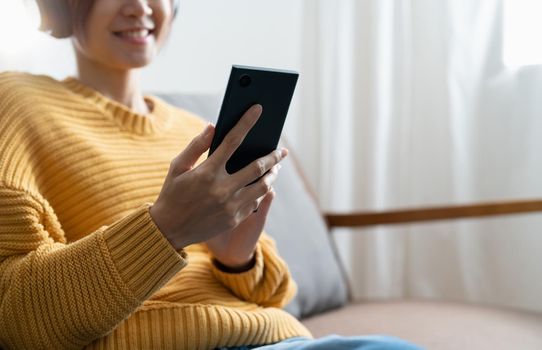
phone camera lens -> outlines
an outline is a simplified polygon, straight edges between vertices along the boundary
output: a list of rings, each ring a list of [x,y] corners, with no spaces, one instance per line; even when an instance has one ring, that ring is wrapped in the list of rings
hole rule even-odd
[[[250,85],[252,80],[250,76],[246,74],[245,74],[240,77],[239,82],[241,87],[246,87]]]

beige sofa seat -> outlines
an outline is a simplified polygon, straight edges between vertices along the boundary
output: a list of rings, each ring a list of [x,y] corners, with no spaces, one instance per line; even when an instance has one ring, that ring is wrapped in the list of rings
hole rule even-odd
[[[330,334],[350,335],[377,334],[393,335],[411,341],[428,349],[454,350],[459,349],[490,349],[494,350],[509,349],[528,350],[542,349],[542,315],[507,309],[458,303],[417,301],[407,301],[356,303],[303,320],[304,325],[318,337]]]

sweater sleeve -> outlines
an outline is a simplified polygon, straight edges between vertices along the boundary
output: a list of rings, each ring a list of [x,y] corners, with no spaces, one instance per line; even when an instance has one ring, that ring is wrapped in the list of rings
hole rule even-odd
[[[0,189],[0,348],[39,349],[71,349],[80,348],[113,330],[116,325],[126,318],[146,299],[186,265],[186,256],[183,250],[177,252],[157,228],[149,214],[150,203],[145,203],[124,217],[108,226],[104,226],[75,242],[67,244],[54,211],[43,197],[27,191],[2,185]]]
[[[294,297],[297,291],[297,286],[290,273],[287,265],[283,259],[279,256],[274,240],[264,231],[256,245],[255,255],[256,261],[254,265],[250,270],[239,273],[231,273],[223,271],[212,263],[212,269],[214,276],[225,286],[241,299],[247,301],[252,302],[265,307],[283,307]]]

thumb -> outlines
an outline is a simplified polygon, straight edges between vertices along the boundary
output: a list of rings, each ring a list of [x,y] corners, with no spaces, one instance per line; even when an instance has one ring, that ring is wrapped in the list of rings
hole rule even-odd
[[[211,144],[214,132],[214,127],[212,123],[209,123],[203,131],[191,141],[187,147],[178,155],[174,163],[174,168],[175,173],[180,174],[190,170],[203,153],[209,149]]]

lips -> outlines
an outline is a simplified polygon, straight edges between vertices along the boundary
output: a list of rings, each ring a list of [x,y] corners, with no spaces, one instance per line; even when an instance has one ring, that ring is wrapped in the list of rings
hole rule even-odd
[[[112,33],[117,37],[123,40],[131,43],[140,44],[144,44],[148,42],[154,33],[154,29],[150,28],[131,28],[123,30],[115,31]]]

